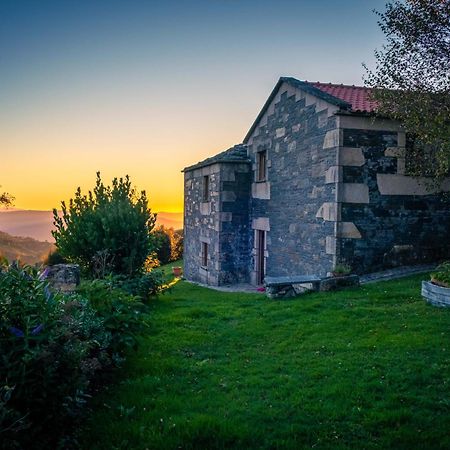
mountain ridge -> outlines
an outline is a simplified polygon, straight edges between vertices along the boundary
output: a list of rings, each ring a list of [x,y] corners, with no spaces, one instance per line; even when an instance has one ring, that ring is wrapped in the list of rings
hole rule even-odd
[[[0,230],[10,235],[24,237],[30,237],[38,241],[52,243],[54,240],[51,231],[53,228],[53,211],[10,209],[7,210],[0,210]],[[169,228],[181,229],[183,225],[183,212],[157,212],[157,225],[163,225]]]

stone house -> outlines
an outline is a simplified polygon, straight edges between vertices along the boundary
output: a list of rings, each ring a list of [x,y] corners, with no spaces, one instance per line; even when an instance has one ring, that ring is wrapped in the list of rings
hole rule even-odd
[[[242,143],[203,161],[184,169],[184,230],[185,236],[184,271],[186,279],[212,285],[243,283],[262,284],[265,276],[327,275],[338,263],[347,263],[357,274],[366,273],[390,267],[434,261],[450,256],[450,204],[442,191],[450,191],[450,179],[437,190],[424,180],[407,176],[407,137],[397,122],[375,116],[376,104],[369,98],[369,89],[361,87],[307,82],[291,78],[280,78]]]

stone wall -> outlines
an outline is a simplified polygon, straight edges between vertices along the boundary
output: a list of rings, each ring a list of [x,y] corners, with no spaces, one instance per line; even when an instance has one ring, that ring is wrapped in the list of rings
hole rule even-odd
[[[220,167],[218,163],[208,166],[185,172],[184,177],[184,274],[186,279],[206,284],[219,285],[219,242],[220,220]],[[203,184],[204,176],[209,176],[209,201],[203,203]],[[202,242],[208,243],[208,262],[207,267],[202,267]]]
[[[266,275],[271,276],[285,276],[307,274],[323,276],[333,268],[335,248],[330,250],[327,236],[334,236],[334,222],[316,216],[322,205],[335,202],[335,183],[326,183],[329,168],[335,165],[336,149],[339,144],[339,136],[336,118],[333,114],[337,108],[304,92],[286,85],[281,85],[280,90],[248,141],[249,155],[252,159],[253,179],[256,169],[256,153],[263,150],[267,151],[267,182],[253,182],[250,215],[250,222],[253,230],[266,230]],[[252,258],[250,262],[251,280],[255,283],[255,257],[256,253],[254,233],[251,233]]]
[[[219,245],[220,251],[219,259],[220,264],[219,285],[227,284],[244,283],[249,283],[249,264],[250,256],[249,227],[250,179],[250,164],[228,164],[221,164],[221,228]]]
[[[250,168],[248,163],[215,163],[215,164],[185,172],[185,193],[184,226],[185,241],[184,256],[184,275],[187,279],[211,285],[233,284],[248,281],[249,243],[249,224]],[[209,202],[203,202],[203,179],[207,174],[210,178]],[[208,243],[208,262],[207,267],[202,267],[202,242]]]
[[[338,190],[341,222],[338,226],[337,245],[337,255],[339,260],[348,262],[357,273],[365,273],[397,266],[422,263],[450,257],[450,204],[444,196],[427,189],[425,180],[419,181],[405,175],[405,134],[391,127],[384,130],[357,128],[342,128],[343,149],[353,155],[353,165],[342,165],[342,177]],[[350,224],[351,234],[339,233],[343,223]],[[350,126],[358,126],[362,121],[355,118],[351,121],[345,120]],[[347,194],[341,187],[347,185]],[[352,187],[356,187],[351,195]]]

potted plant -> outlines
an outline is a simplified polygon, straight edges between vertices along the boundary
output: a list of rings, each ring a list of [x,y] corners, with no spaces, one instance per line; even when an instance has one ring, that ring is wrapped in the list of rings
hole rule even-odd
[[[437,267],[436,271],[431,274],[431,282],[436,285],[447,288],[450,288],[450,261],[448,261],[441,264],[441,265]]]
[[[182,273],[182,267],[176,266],[178,267],[173,267],[172,270],[174,276],[177,277],[181,277]]]
[[[343,277],[349,275],[352,271],[351,266],[347,264],[343,263],[340,263],[335,265],[334,269],[332,271],[332,276],[335,277]]]
[[[431,281],[422,281],[422,295],[427,301],[433,305],[443,307],[450,307],[450,261],[448,261],[443,263],[436,268],[436,271],[431,274]]]

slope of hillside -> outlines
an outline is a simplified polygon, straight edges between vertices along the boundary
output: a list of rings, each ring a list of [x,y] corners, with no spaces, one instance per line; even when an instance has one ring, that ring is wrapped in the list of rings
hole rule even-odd
[[[31,237],[40,241],[44,241],[55,242],[51,233],[53,227],[53,213],[50,211],[24,210],[16,210],[13,209],[0,211],[0,231],[16,236],[24,236]],[[163,225],[169,228],[180,229],[183,227],[183,213],[173,213],[159,212],[157,215],[157,225]]]
[[[4,256],[11,262],[18,259],[22,262],[28,264],[33,264],[41,262],[46,257],[50,251],[54,249],[54,245],[48,242],[41,242],[29,237],[12,236],[4,232],[0,232],[0,255]]]

